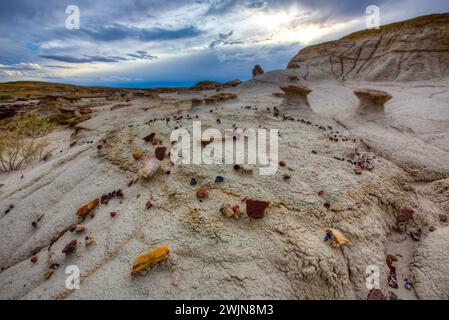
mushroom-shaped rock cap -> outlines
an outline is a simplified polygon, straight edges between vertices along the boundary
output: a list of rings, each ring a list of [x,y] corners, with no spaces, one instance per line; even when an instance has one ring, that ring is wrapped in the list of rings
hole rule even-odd
[[[312,90],[307,87],[299,85],[291,84],[285,84],[280,86],[280,89],[286,93],[287,94],[294,94],[302,96],[307,96]]]
[[[359,98],[360,102],[359,107],[366,109],[381,110],[383,111],[384,104],[392,98],[392,95],[384,91],[371,89],[362,88],[354,89],[354,94]]]
[[[284,84],[280,86],[281,90],[285,92],[285,97],[280,107],[281,111],[310,110],[310,107],[307,96],[312,90],[307,87],[299,85],[293,84]]]

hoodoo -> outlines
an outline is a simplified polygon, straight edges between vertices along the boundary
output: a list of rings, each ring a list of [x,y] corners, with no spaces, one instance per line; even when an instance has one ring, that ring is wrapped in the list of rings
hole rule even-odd
[[[359,99],[359,103],[358,107],[359,111],[364,112],[384,112],[384,104],[391,99],[392,99],[392,95],[384,91],[371,89],[362,88],[354,89],[354,93]]]
[[[281,105],[281,111],[306,110],[311,110],[309,102],[307,96],[313,91],[305,86],[298,85],[294,84],[284,84],[280,86],[280,90],[284,91],[285,95],[284,99]]]

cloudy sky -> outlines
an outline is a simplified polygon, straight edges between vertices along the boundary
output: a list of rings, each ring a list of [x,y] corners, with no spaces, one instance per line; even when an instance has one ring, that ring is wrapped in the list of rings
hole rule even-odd
[[[44,0],[0,0],[0,82],[22,80],[36,80],[77,84],[133,87],[186,86],[201,80],[227,81],[234,79],[248,80],[253,64],[261,64],[265,70],[284,68],[290,59],[304,46],[338,38],[350,32],[365,28],[365,10],[368,5],[377,5],[380,9],[381,25],[430,13],[449,12],[449,0],[279,0]],[[69,5],[77,5],[80,11],[80,30],[70,30],[66,28],[66,21],[69,16],[65,11]]]

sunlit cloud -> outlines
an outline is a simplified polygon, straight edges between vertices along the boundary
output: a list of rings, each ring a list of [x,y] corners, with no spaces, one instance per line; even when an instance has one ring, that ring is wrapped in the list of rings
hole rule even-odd
[[[426,1],[424,6],[420,0],[368,0],[191,0],[157,0],[139,1],[77,0],[81,13],[81,29],[72,31],[65,28],[65,5],[63,1],[49,0],[44,4],[30,0],[0,1],[0,81],[33,79],[81,84],[137,85],[164,83],[193,82],[197,80],[210,80],[249,79],[252,65],[260,64],[266,69],[284,68],[290,59],[304,46],[335,39],[364,27],[365,9],[369,3],[381,6],[381,22],[386,23],[434,12],[449,11],[449,2],[445,0]]]

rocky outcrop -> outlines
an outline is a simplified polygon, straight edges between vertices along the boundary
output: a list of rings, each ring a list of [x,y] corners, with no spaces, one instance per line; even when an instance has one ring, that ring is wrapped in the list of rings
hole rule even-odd
[[[413,272],[416,280],[415,289],[419,299],[447,299],[449,290],[449,271],[448,267],[449,263],[449,256],[447,252],[449,249],[449,227],[441,228],[429,235],[418,247],[414,255]]]
[[[360,31],[349,35],[341,39],[309,47],[303,49],[290,61],[288,68],[296,71],[304,78],[308,80],[330,79],[375,81],[380,80],[424,80],[445,78],[449,76],[449,13],[418,17],[414,19],[385,26],[378,29]]]
[[[0,104],[0,120],[16,116],[17,115],[22,115],[36,108],[38,104],[37,103],[36,101],[16,101],[18,102]]]
[[[254,78],[259,75],[264,73],[264,71],[260,65],[255,65],[253,69],[252,70],[252,77]]]
[[[215,81],[201,81],[195,84],[191,89],[196,90],[204,91],[205,90],[215,90],[227,88],[232,88],[237,86],[243,83],[239,80],[232,80],[224,83],[220,83]]]
[[[236,99],[237,97],[237,95],[232,93],[218,93],[220,94],[213,95],[206,98],[204,100],[206,104],[212,104],[222,102],[228,100]]]
[[[354,89],[354,94],[358,97],[360,101],[358,107],[360,111],[384,112],[384,104],[392,98],[390,94],[384,91],[371,89],[360,88],[355,90]]]
[[[310,105],[307,96],[312,90],[307,87],[298,85],[290,84],[285,84],[280,86],[280,89],[285,92],[285,97],[281,105],[281,111],[304,110],[310,110]]]

